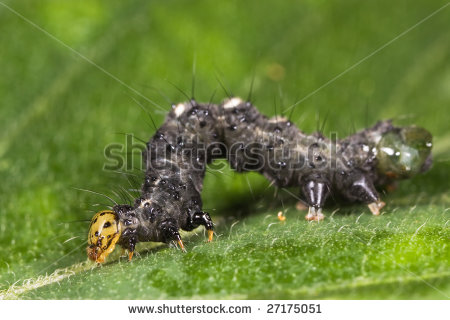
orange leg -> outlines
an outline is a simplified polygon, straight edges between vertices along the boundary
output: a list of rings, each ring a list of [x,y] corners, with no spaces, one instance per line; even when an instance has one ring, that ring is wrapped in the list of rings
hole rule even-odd
[[[212,242],[213,238],[214,231],[212,230],[207,230],[208,232],[208,242]]]
[[[306,220],[311,221],[320,221],[324,220],[325,216],[322,214],[321,209],[321,208],[316,209],[315,207],[309,207],[309,209],[308,213],[305,217]]]
[[[195,213],[193,217],[192,218],[192,225],[195,229],[198,225],[203,225],[206,229],[208,233],[208,242],[211,242],[213,238],[213,230],[214,226],[212,221],[208,213],[206,212],[201,211],[196,213]]]
[[[377,202],[370,203],[368,206],[373,215],[380,215],[380,210],[385,206],[385,202],[381,201],[377,201]]]
[[[181,238],[177,240],[178,244],[183,252],[186,252],[186,250],[182,241]]]

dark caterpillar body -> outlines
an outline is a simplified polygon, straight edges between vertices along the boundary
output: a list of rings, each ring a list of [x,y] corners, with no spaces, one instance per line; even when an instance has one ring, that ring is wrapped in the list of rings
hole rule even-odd
[[[388,121],[378,122],[374,127],[362,131],[342,140],[328,139],[319,133],[308,135],[297,129],[290,121],[277,117],[269,119],[260,113],[251,103],[233,97],[219,105],[198,103],[194,100],[174,106],[164,123],[148,143],[144,156],[147,169],[140,198],[136,199],[134,206],[123,205],[115,206],[108,216],[114,220],[107,227],[116,226],[115,237],[105,236],[105,223],[93,221],[90,228],[88,254],[92,260],[102,263],[117,243],[130,252],[130,259],[136,243],[150,241],[164,242],[175,241],[184,249],[179,232],[180,229],[189,231],[201,225],[205,226],[210,242],[213,234],[213,224],[208,213],[202,211],[201,193],[207,164],[217,158],[227,158],[232,168],[239,172],[254,171],[260,172],[275,185],[279,187],[299,186],[309,208],[307,220],[320,220],[324,218],[321,209],[329,194],[339,194],[348,200],[366,203],[374,214],[378,214],[383,204],[374,186],[389,184],[394,179],[405,178],[427,170],[431,165],[431,135],[424,129],[413,126],[404,128],[395,127]]]

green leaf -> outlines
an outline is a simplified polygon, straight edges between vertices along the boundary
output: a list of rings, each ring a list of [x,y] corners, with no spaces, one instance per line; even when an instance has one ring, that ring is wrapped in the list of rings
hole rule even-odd
[[[440,1],[349,1],[334,3],[323,1],[231,1],[220,3],[209,1],[120,1],[58,2],[43,0],[37,2],[13,1],[0,6],[1,47],[0,116],[0,298],[19,299],[236,299],[448,299],[450,295],[450,227],[448,106],[450,87],[448,25],[450,6],[423,20],[445,4]],[[233,94],[247,98],[254,72],[253,96],[259,109],[268,116],[300,101],[290,117],[304,132],[316,131],[316,119],[329,113],[324,134],[338,132],[339,138],[382,119],[393,118],[397,124],[423,126],[433,133],[434,166],[428,173],[401,182],[397,190],[382,197],[387,204],[381,216],[375,218],[365,206],[331,203],[325,210],[326,220],[318,224],[304,221],[305,212],[295,210],[297,190],[274,190],[263,177],[256,174],[241,175],[231,171],[225,162],[215,162],[207,174],[203,193],[204,205],[217,225],[215,240],[207,244],[202,228],[185,235],[187,254],[169,245],[142,244],[132,262],[120,257],[120,249],[108,258],[108,263],[98,268],[86,260],[87,229],[93,213],[109,205],[107,198],[76,190],[87,189],[120,199],[113,194],[140,182],[139,178],[129,183],[121,174],[105,169],[104,149],[111,144],[124,145],[128,132],[146,142],[155,130],[133,98],[145,105],[158,125],[166,114],[148,100],[170,110],[166,97],[175,102],[187,99],[169,81],[190,94],[193,58],[196,62],[195,98],[207,102],[215,90],[214,102],[225,97],[216,80],[216,74]],[[129,172],[140,163],[138,139],[121,152],[125,159],[121,170]],[[283,211],[287,221],[279,222],[277,212]]]

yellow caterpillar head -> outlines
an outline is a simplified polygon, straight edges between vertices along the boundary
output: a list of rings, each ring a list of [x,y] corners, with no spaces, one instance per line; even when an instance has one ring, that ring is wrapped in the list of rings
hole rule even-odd
[[[98,263],[103,263],[108,255],[114,250],[115,246],[121,235],[121,226],[119,222],[118,216],[114,211],[106,210],[105,211],[101,211],[95,214],[91,221],[88,237],[88,243],[87,252],[89,259],[90,259]]]

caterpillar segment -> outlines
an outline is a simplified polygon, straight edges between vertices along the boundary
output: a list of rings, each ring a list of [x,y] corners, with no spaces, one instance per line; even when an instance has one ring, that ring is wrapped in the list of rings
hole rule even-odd
[[[175,105],[164,122],[147,144],[143,157],[147,169],[140,196],[133,205],[116,205],[113,210],[101,215],[105,211],[95,214],[90,227],[88,254],[90,259],[102,264],[117,244],[128,251],[131,260],[137,242],[176,242],[183,252],[185,248],[179,230],[189,231],[203,225],[206,230],[208,243],[213,240],[214,225],[208,213],[202,210],[201,192],[207,165],[215,159],[226,158],[232,168],[238,172],[256,171],[262,174],[274,185],[281,188],[297,187],[307,206],[308,212],[305,218],[309,221],[319,221],[325,218],[322,210],[330,195],[339,196],[345,200],[365,203],[374,215],[378,215],[385,204],[380,198],[375,186],[392,185],[395,180],[409,178],[430,168],[432,162],[431,158],[432,136],[425,129],[414,126],[401,128],[393,126],[391,121],[381,121],[372,127],[341,140],[331,140],[318,133],[310,135],[304,133],[289,121],[280,117],[268,118],[262,114],[250,103],[235,97],[226,100],[219,105],[200,103],[193,100]]]

